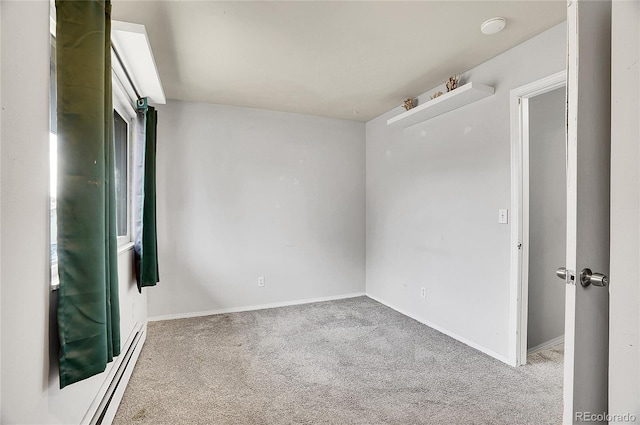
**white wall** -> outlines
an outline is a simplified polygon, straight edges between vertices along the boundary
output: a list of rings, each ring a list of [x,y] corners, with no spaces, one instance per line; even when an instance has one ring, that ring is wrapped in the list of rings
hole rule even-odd
[[[2,111],[0,129],[0,196],[2,200],[0,214],[0,280],[2,291],[0,310],[1,320],[1,379],[0,396],[2,400],[1,422],[5,424],[71,424],[80,422],[103,383],[107,372],[60,390],[56,366],[56,352],[50,363],[50,351],[55,351],[55,337],[50,341],[50,324],[49,257],[49,127],[48,106],[49,84],[49,1],[1,1],[0,83]],[[146,297],[137,293],[131,271],[131,250],[120,254],[121,328],[123,339],[128,337],[135,322],[144,322],[146,318]]]
[[[555,270],[565,264],[566,254],[566,164],[565,87],[529,99],[530,132],[529,136],[529,203],[530,207],[529,224],[528,330],[527,335],[529,350],[564,335],[565,319],[564,315],[565,293],[565,285],[556,277]]]
[[[2,299],[1,295],[2,291],[2,285],[0,280],[0,424],[2,421],[2,394],[1,390],[2,386],[2,352],[1,348],[2,336]],[[2,77],[2,33],[1,29],[2,17],[2,5],[0,2],[0,140],[1,142],[2,128],[2,107],[1,109],[2,101],[2,83],[1,85]],[[1,143],[0,146],[0,189],[2,184],[2,166]],[[1,189],[0,191],[0,223],[1,223],[2,210],[1,193]],[[0,224],[0,241],[2,240],[2,227]],[[0,242],[0,259],[3,257],[1,251],[2,247]],[[2,274],[1,261],[0,262],[0,279]]]
[[[157,181],[160,284],[148,290],[150,317],[244,307],[364,292],[365,190],[365,144],[363,123],[245,108],[186,102],[171,101],[159,109]],[[266,278],[266,286],[260,289],[257,285],[259,275]]]
[[[640,50],[640,2],[613,1],[612,10],[612,113],[611,180],[611,233],[610,292],[609,412],[618,414],[629,413],[636,415],[636,423],[640,423],[640,312],[640,290],[638,280],[640,273],[640,175],[638,166],[640,162],[640,151],[638,143],[640,139]]]
[[[1,295],[2,291],[2,283],[1,279],[2,273],[2,261],[0,261],[0,423],[2,423],[2,390],[1,392],[2,384],[2,352],[1,348],[2,338],[2,299]],[[2,5],[0,2],[0,142],[1,142],[2,132],[2,103],[2,75],[2,33],[1,29],[2,19]],[[2,240],[2,228],[1,224],[2,220],[2,214],[1,189],[0,191],[0,241]],[[1,143],[0,144],[0,189],[2,185],[2,154]],[[0,259],[2,258],[2,245],[0,242]]]
[[[496,87],[495,95],[406,130],[385,125],[387,119],[404,111],[398,107],[367,123],[367,294],[467,342],[505,361],[508,357],[510,226],[497,224],[498,208],[508,208],[510,204],[510,165],[509,90],[562,70],[565,66],[566,25],[561,24],[463,74],[462,79]],[[420,96],[420,102],[426,101],[431,93],[444,87],[437,87]],[[427,288],[426,300],[418,296],[422,286]],[[405,281],[409,286],[405,293],[402,285]]]

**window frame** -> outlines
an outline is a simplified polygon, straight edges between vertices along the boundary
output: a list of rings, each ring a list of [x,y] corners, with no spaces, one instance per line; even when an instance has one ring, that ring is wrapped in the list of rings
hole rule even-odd
[[[124,246],[133,242],[133,216],[132,212],[133,204],[133,192],[132,190],[133,180],[132,176],[133,172],[133,144],[136,119],[137,114],[132,102],[123,86],[112,67],[112,87],[113,109],[127,123],[127,139],[126,144],[127,148],[127,235],[123,236],[118,236],[117,241],[119,250]]]

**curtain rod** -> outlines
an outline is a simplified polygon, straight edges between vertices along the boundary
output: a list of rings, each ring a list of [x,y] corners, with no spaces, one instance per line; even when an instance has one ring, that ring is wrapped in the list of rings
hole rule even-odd
[[[111,47],[116,57],[122,68],[129,83],[133,89],[138,101],[141,101],[142,99],[127,70],[118,52],[113,43],[112,41],[111,43]]]

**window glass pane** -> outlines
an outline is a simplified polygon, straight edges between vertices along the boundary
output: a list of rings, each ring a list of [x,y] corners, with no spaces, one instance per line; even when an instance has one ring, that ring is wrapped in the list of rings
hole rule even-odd
[[[57,135],[57,119],[56,114],[57,106],[56,77],[56,50],[55,39],[52,35],[50,38],[50,91],[49,95],[50,105],[50,132]]]
[[[128,213],[127,196],[128,190],[127,183],[128,179],[127,158],[127,123],[118,113],[114,111],[114,129],[115,173],[116,211],[117,236],[127,236],[128,232]]]
[[[52,266],[56,265],[58,261],[57,252],[57,220],[56,207],[57,173],[57,137],[55,133],[50,133],[50,214],[50,253]]]
[[[55,285],[58,279],[57,268],[58,261],[57,248],[57,211],[56,207],[57,187],[57,105],[56,78],[56,44],[54,36],[50,36],[50,90],[49,94],[50,124],[50,143],[49,147],[50,165],[50,253],[51,275],[51,283]]]

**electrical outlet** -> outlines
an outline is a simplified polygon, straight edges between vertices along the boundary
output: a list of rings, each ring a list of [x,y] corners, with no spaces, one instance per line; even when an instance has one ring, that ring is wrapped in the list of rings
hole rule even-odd
[[[265,278],[263,277],[259,277],[258,280],[258,287],[264,287],[265,285]]]
[[[426,289],[425,287],[421,287],[421,289],[420,294],[422,298],[426,298]]]
[[[404,292],[407,292],[408,286],[407,282],[405,282],[402,284],[402,288]]]

